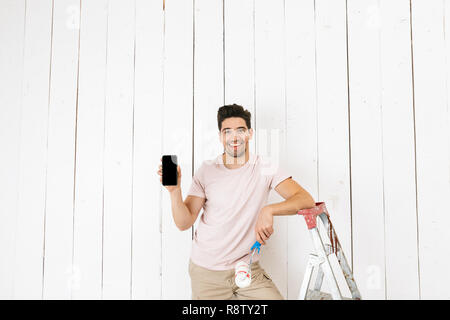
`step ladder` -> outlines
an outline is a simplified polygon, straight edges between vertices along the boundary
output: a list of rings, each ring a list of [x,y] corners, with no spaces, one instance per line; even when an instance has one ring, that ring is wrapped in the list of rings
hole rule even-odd
[[[320,291],[324,277],[330,287],[332,299],[336,300],[349,299],[343,297],[340,290],[334,273],[329,260],[329,255],[335,255],[339,263],[341,271],[342,271],[349,289],[354,300],[360,300],[361,296],[354,279],[351,268],[349,266],[334,229],[331,223],[330,217],[324,202],[317,202],[314,208],[300,210],[296,213],[303,216],[305,220],[313,242],[315,253],[310,254],[303,280],[300,290],[298,300],[304,300],[319,299],[325,295]],[[331,243],[325,243],[320,234],[317,223],[319,217],[327,233],[327,237],[326,241]],[[311,279],[314,271],[317,271],[316,281],[312,290],[310,288]]]

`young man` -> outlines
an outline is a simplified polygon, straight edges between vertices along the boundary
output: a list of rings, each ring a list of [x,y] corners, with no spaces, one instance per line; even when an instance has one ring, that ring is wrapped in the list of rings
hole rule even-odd
[[[189,270],[192,288],[192,299],[283,299],[278,289],[258,262],[258,255],[254,256],[251,270],[252,278],[250,286],[238,289],[234,281],[234,267],[240,261],[249,262],[252,245],[257,241],[264,245],[273,233],[273,215],[295,215],[298,210],[313,207],[315,202],[309,193],[280,168],[269,165],[258,156],[249,152],[249,142],[253,136],[251,125],[251,114],[241,106],[233,104],[220,107],[217,116],[220,140],[225,152],[213,160],[204,161],[195,174],[186,198],[183,203],[180,185],[181,179],[181,169],[178,165],[178,186],[165,186],[171,197],[173,219],[179,230],[187,230],[193,225],[201,209],[204,210],[193,240]],[[265,206],[270,189],[275,189],[286,201]],[[162,175],[161,164],[157,174]]]

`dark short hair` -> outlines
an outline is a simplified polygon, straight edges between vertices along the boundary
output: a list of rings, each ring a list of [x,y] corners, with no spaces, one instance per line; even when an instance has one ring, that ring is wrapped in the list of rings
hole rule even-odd
[[[245,120],[248,129],[252,128],[251,127],[251,113],[247,110],[245,110],[242,106],[235,104],[231,104],[233,105],[225,105],[219,108],[217,116],[219,132],[220,131],[222,130],[222,123],[225,119],[233,117],[239,117]]]

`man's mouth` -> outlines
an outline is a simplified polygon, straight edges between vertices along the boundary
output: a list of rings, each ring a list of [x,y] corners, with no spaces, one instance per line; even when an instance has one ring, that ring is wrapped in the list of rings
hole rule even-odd
[[[243,144],[241,143],[230,143],[229,146],[233,148],[234,149],[240,148],[239,147]]]

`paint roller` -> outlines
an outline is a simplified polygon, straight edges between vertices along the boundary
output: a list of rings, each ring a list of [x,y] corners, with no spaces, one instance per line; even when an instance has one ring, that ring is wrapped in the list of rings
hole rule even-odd
[[[252,252],[249,263],[244,262],[246,261],[241,261],[236,264],[235,269],[235,281],[236,285],[240,288],[244,288],[249,286],[251,282],[251,267],[253,256],[257,250],[259,255],[260,251],[260,247],[261,245],[257,240],[253,245],[250,250]]]

